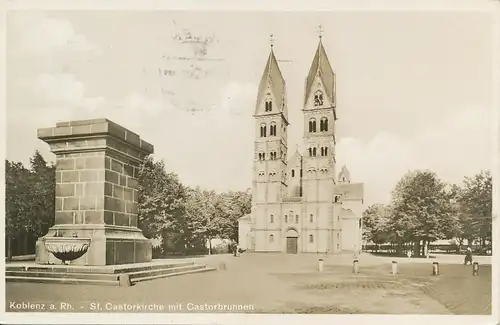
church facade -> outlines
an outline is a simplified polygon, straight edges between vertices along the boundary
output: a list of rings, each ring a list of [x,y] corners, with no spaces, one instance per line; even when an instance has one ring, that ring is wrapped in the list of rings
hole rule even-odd
[[[286,85],[272,47],[259,86],[254,116],[255,124],[254,159],[251,214],[243,217],[239,220],[239,247],[245,250],[259,252],[282,252],[291,254],[304,253],[340,253],[344,251],[359,251],[361,247],[363,183],[353,183],[346,165],[340,171],[336,171],[336,137],[335,128],[338,118],[336,104],[336,92],[335,75],[320,37],[318,46],[305,82],[304,99],[302,104],[303,120],[303,153],[298,150],[288,159],[287,155],[288,149],[287,135],[289,127]]]

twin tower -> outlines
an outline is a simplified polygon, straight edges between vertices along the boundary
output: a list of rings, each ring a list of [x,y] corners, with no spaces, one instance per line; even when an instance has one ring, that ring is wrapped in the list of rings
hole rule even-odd
[[[304,92],[303,111],[304,152],[296,151],[291,158],[287,157],[288,148],[287,135],[289,126],[286,85],[272,47],[259,86],[254,116],[255,122],[255,137],[252,200],[252,213],[239,220],[239,244],[242,249],[258,252],[317,253],[336,253],[361,249],[361,219],[363,195],[363,183],[352,183],[347,168],[343,167],[340,173],[336,173],[335,132],[335,124],[337,120],[336,105],[336,87],[335,74],[332,68],[320,37],[319,43],[306,79]]]

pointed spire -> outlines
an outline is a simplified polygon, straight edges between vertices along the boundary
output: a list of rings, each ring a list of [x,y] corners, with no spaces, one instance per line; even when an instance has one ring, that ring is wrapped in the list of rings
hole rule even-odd
[[[268,92],[268,86],[270,87],[270,91],[274,97],[275,103],[272,104],[279,112],[283,112],[285,114],[285,118],[287,118],[286,114],[285,93],[285,82],[281,72],[276,58],[273,50],[274,46],[274,35],[270,33],[270,40],[271,44],[270,53],[259,85],[259,89],[257,99],[256,108],[255,112],[257,114],[262,101]]]
[[[333,101],[334,91],[334,73],[325,50],[323,46],[322,39],[324,31],[321,24],[318,29],[319,36],[319,40],[317,49],[312,62],[308,75],[306,79],[306,84],[304,104],[306,104],[313,86],[315,78],[319,74],[326,89],[326,94],[331,102]]]

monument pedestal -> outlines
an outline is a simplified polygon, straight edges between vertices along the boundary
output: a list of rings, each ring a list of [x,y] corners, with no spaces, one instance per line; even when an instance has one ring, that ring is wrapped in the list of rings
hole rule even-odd
[[[145,157],[154,151],[153,146],[143,140],[136,134],[106,119],[88,120],[57,123],[56,127],[38,129],[38,138],[49,144],[52,152],[56,155],[56,207],[55,224],[46,235],[38,239],[36,246],[36,264],[62,264],[61,260],[55,257],[47,248],[48,245],[52,250],[72,250],[72,238],[88,238],[90,243],[84,255],[68,263],[76,265],[92,265],[97,266],[148,262],[152,260],[152,242],[144,237],[141,230],[137,227],[138,177],[139,167]],[[55,241],[50,239],[54,237],[63,237]],[[54,246],[46,243],[57,242]]]

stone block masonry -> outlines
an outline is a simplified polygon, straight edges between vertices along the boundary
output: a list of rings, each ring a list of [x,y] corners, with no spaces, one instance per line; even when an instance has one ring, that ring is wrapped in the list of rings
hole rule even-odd
[[[138,203],[138,170],[144,158],[155,150],[153,146],[140,138],[140,136],[107,119],[90,120],[74,121],[57,123],[56,127],[39,129],[38,138],[48,143],[52,151],[56,156],[56,204],[55,226],[48,232],[47,237],[56,231],[65,236],[71,236],[75,234],[92,238],[91,247],[86,255],[73,263],[78,264],[104,265],[151,261],[151,242],[143,237],[138,227],[137,207]],[[52,257],[44,252],[42,236],[37,251],[37,261],[44,264]]]

